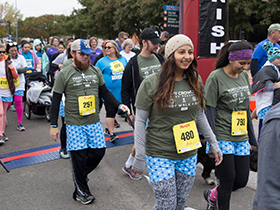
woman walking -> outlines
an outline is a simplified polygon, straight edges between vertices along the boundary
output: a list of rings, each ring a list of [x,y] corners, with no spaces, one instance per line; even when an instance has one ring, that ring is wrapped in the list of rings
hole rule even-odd
[[[222,160],[222,154],[218,146],[217,140],[211,129],[203,112],[204,97],[203,88],[200,77],[197,71],[197,62],[193,53],[194,48],[191,40],[186,35],[176,35],[167,42],[165,54],[167,59],[163,64],[159,72],[151,75],[143,80],[138,91],[136,101],[135,141],[136,155],[132,169],[137,173],[142,174],[145,168],[146,160],[151,184],[156,200],[156,204],[153,209],[183,210],[195,179],[197,156],[197,150],[200,146],[200,142],[196,125],[213,148],[216,164],[220,164]],[[145,127],[147,119],[149,120],[146,132]]]

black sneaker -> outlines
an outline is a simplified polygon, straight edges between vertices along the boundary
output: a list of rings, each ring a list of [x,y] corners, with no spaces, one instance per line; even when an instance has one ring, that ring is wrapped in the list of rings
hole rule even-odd
[[[110,135],[110,142],[112,143],[119,139],[119,137],[114,133]]]
[[[110,136],[110,132],[109,132],[108,128],[106,128],[104,129],[104,133],[106,136]]]
[[[65,159],[69,159],[70,158],[69,154],[66,150],[65,148],[61,148],[59,152],[59,153],[61,157],[61,158]]]
[[[118,120],[114,120],[114,126],[115,128],[119,128],[120,126],[120,124],[116,121]]]
[[[95,197],[94,196],[90,194],[84,193],[84,196],[80,195],[78,194],[80,193],[77,193],[76,189],[73,194],[73,199],[77,201],[79,201],[83,204],[86,205],[92,203],[95,199]]]
[[[207,206],[206,210],[217,210],[217,203],[216,201],[212,201],[209,197],[210,191],[212,190],[208,189],[204,191],[204,197],[207,202]]]
[[[4,137],[2,136],[0,136],[0,145],[4,144],[5,142]]]

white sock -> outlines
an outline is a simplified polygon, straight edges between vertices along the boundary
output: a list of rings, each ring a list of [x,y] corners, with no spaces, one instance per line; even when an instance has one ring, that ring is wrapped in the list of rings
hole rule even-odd
[[[134,158],[130,153],[130,155],[127,160],[125,164],[125,167],[129,168],[133,165],[134,159]]]

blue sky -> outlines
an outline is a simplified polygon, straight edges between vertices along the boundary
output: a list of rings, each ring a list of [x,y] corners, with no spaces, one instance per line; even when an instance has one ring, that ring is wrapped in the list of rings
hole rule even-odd
[[[16,5],[18,9],[20,9],[21,14],[23,14],[24,18],[28,17],[33,16],[37,17],[46,14],[59,14],[70,15],[73,10],[73,8],[78,9],[83,7],[77,2],[79,1],[75,0],[0,0],[0,3],[4,3],[7,2],[11,5]]]

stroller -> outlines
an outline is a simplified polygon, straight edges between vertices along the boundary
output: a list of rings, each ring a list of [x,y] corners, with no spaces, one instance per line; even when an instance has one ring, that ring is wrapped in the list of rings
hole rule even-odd
[[[26,85],[26,101],[24,107],[24,114],[27,119],[31,119],[31,113],[38,115],[45,115],[47,120],[50,121],[50,111],[52,96],[52,88],[48,85],[47,78],[40,72],[33,72],[35,73],[30,73],[25,75]]]

